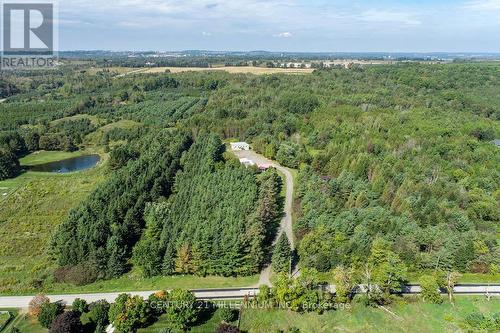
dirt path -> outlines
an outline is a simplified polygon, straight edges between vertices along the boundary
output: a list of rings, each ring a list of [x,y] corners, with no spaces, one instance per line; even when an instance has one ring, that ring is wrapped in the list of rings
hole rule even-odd
[[[117,75],[117,76],[114,77],[117,78],[125,77],[125,76],[139,73],[147,71],[150,68],[138,68],[140,69],[132,70],[132,71]]]
[[[269,164],[285,175],[286,196],[285,198],[284,215],[281,221],[279,230],[274,242],[278,240],[282,233],[286,233],[293,251],[295,248],[292,221],[293,200],[294,188],[294,180],[292,172],[287,168],[280,165],[280,164],[252,151],[234,151],[234,154],[239,158],[246,158],[251,160],[257,164]],[[259,281],[259,286],[264,284],[269,285],[272,283],[270,281],[271,267],[267,266],[261,273]]]

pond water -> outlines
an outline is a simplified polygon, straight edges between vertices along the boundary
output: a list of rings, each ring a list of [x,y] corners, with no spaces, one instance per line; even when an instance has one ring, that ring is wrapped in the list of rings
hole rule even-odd
[[[94,155],[88,155],[75,157],[73,158],[36,165],[29,167],[31,171],[45,172],[62,173],[66,173],[84,170],[92,168],[97,165],[100,160],[100,156],[96,154]]]

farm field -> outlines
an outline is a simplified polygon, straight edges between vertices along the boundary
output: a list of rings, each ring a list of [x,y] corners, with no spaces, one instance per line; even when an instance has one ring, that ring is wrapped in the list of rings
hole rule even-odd
[[[268,74],[309,74],[313,72],[313,69],[295,69],[273,68],[256,67],[248,66],[230,66],[226,67],[201,68],[197,67],[162,67],[152,68],[142,71],[137,72],[140,73],[145,73],[149,74],[154,73],[165,73],[168,69],[171,73],[194,72],[219,71],[224,71],[233,74],[245,73],[261,75]]]

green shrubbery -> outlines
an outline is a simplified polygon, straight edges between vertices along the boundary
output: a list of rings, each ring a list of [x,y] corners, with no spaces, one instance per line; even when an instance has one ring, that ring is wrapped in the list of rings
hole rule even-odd
[[[500,313],[496,313],[490,316],[484,314],[479,312],[474,312],[467,315],[464,320],[466,327],[473,330],[490,331],[495,331],[500,330]]]

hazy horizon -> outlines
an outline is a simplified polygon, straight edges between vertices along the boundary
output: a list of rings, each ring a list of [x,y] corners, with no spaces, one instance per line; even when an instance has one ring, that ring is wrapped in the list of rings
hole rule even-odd
[[[500,0],[463,0],[459,1],[443,0],[432,1],[428,0],[384,0],[380,1],[360,0],[355,2],[344,0],[329,1],[321,0],[306,1],[302,0],[242,0],[238,1],[214,0],[181,1],[177,0],[117,0],[112,2],[70,0],[59,3],[59,50],[108,50],[112,51],[171,50],[222,50],[226,51],[267,50],[273,52],[331,52],[444,53],[500,53]]]

